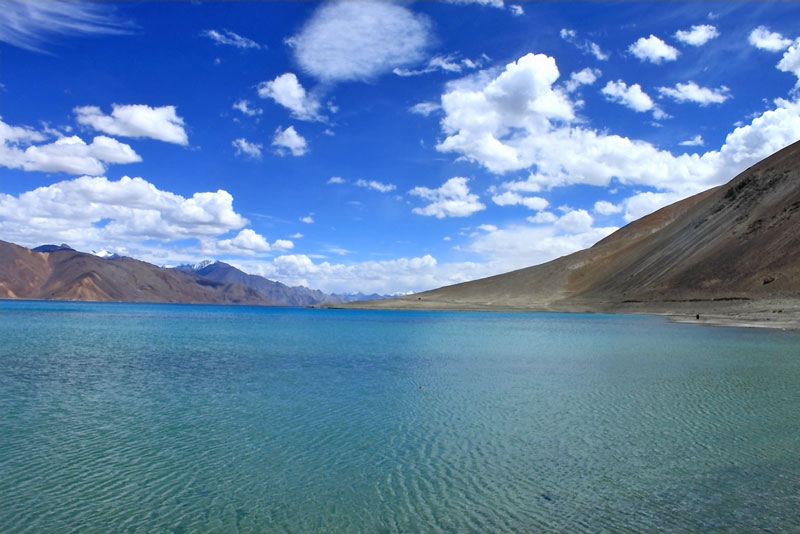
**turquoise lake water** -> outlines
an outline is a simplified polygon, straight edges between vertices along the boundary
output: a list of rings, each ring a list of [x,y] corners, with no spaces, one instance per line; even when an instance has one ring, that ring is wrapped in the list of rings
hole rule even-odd
[[[136,532],[449,533],[800,532],[800,335],[795,333],[671,324],[658,317],[554,314],[392,312],[208,306],[0,301],[0,533],[105,533]]]

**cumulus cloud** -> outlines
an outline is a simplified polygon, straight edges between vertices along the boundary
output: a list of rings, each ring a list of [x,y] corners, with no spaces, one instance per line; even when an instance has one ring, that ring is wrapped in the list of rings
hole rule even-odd
[[[175,106],[152,107],[145,105],[123,105],[113,104],[111,116],[103,114],[99,107],[93,106],[76,107],[74,111],[78,123],[111,135],[138,138],[150,138],[181,145],[188,145],[188,137],[184,128],[184,120],[176,114]]]
[[[603,52],[599,45],[587,39],[579,39],[575,30],[563,28],[560,31],[561,38],[575,46],[584,53],[593,56],[600,61],[604,61],[608,60],[610,56],[607,53]]]
[[[655,119],[666,118],[664,113],[641,88],[640,84],[634,84],[629,86],[622,80],[608,82],[602,91],[607,100],[619,103],[637,112],[643,112],[652,111]]]
[[[370,189],[383,193],[391,192],[397,188],[394,184],[388,184],[373,180],[367,181],[368,180],[359,179],[353,184],[359,187]]]
[[[332,176],[327,182],[327,184],[344,184],[345,180],[341,177],[337,176]]]
[[[594,211],[599,214],[607,216],[622,212],[623,211],[623,207],[619,205],[616,205],[608,201],[597,201],[594,205]]]
[[[258,93],[261,98],[271,98],[277,103],[291,110],[294,117],[301,120],[320,121],[325,119],[319,113],[320,103],[302,87],[294,73],[288,72],[277,77],[273,80],[260,83],[258,87]]]
[[[276,148],[278,155],[286,155],[287,150],[294,156],[302,156],[308,152],[308,146],[306,140],[301,135],[297,133],[292,125],[282,130],[280,126],[276,129],[272,144]]]
[[[305,224],[312,224],[315,222],[313,218],[314,213],[309,213],[308,215],[301,218],[299,220]]]
[[[230,253],[244,255],[253,255],[278,250],[291,250],[294,246],[293,241],[278,239],[271,246],[265,237],[251,229],[245,228],[240,231],[235,237],[226,239],[219,240],[217,244],[217,253]]]
[[[550,203],[546,199],[537,196],[525,197],[513,191],[506,191],[504,193],[493,195],[492,199],[494,203],[500,206],[518,205],[522,205],[532,210],[540,211],[546,209]]]
[[[679,51],[675,48],[667,44],[656,36],[651,34],[648,38],[641,37],[634,43],[630,45],[629,50],[632,54],[642,61],[649,61],[655,64],[660,64],[666,61],[675,61],[679,55]]]
[[[659,87],[658,90],[661,95],[669,97],[679,102],[693,102],[705,106],[714,103],[718,104],[726,101],[730,96],[730,92],[729,88],[723,85],[716,89],[698,86],[695,82],[690,81],[687,83],[677,83],[674,88],[666,87]]]
[[[0,40],[13,46],[36,52],[44,52],[43,44],[50,42],[54,36],[121,34],[128,33],[127,24],[114,17],[112,9],[106,4],[91,2],[27,1],[5,0],[0,11]]]
[[[262,144],[254,143],[249,142],[243,138],[237,138],[231,143],[236,149],[235,155],[245,155],[254,159],[261,159],[262,155]]]
[[[211,39],[218,45],[227,45],[237,47],[235,48],[247,49],[251,48],[256,49],[260,49],[261,45],[250,39],[239,35],[234,32],[227,30],[218,31],[213,29],[204,31],[200,34]]]
[[[768,51],[777,52],[784,50],[792,44],[792,40],[783,37],[780,33],[772,32],[765,26],[759,26],[750,33],[748,39],[749,43],[757,48]]]
[[[573,105],[565,95],[552,87],[558,77],[558,70],[552,57],[528,55],[509,65],[500,73],[485,73],[448,84],[442,97],[444,117],[441,123],[444,138],[436,147],[443,152],[453,152],[498,174],[528,169],[528,179],[516,179],[500,185],[503,189],[520,193],[535,192],[573,184],[608,186],[613,178],[623,184],[677,194],[681,198],[727,181],[749,166],[800,138],[800,101],[775,100],[775,106],[729,134],[721,148],[703,153],[674,155],[649,143],[587,128],[572,119]]]
[[[719,33],[716,27],[712,25],[693,25],[690,30],[680,30],[675,33],[675,38],[682,43],[693,46],[702,46],[710,40],[719,36]]]
[[[368,261],[348,264],[323,261],[318,263],[306,254],[284,254],[275,258],[270,262],[262,262],[246,266],[246,270],[293,286],[300,285],[322,289],[327,292],[348,293],[356,291],[386,293],[419,291],[466,280],[457,273],[459,267],[470,267],[466,265],[460,265],[453,268],[439,264],[432,255],[410,258],[401,258],[379,261]]]
[[[565,84],[566,91],[571,93],[573,92],[582,85],[591,85],[603,74],[599,69],[585,68],[580,71],[571,73],[570,78]]]
[[[78,136],[62,137],[51,143],[33,145],[33,142],[46,140],[45,135],[30,128],[9,125],[0,120],[0,166],[28,171],[61,172],[72,174],[103,174],[109,164],[121,164],[138,162],[142,159],[129,145],[105,136],[96,136],[89,145]]]
[[[232,195],[223,190],[195,193],[188,198],[166,191],[160,190],[142,178],[123,177],[116,182],[102,177],[84,177],[63,181],[14,196],[0,193],[0,232],[5,238],[18,243],[32,245],[55,241],[68,243],[80,249],[89,250],[107,249],[111,246],[123,247],[155,241],[164,243],[176,240],[194,238],[201,239],[222,235],[230,231],[244,227],[249,221],[234,211]]]
[[[372,79],[397,67],[405,67],[416,64],[423,59],[430,39],[429,35],[431,24],[425,16],[413,12],[404,6],[380,1],[341,0],[320,5],[299,33],[287,41],[293,48],[295,58],[303,71],[324,82],[335,82]]]
[[[554,59],[544,55],[527,54],[514,63],[509,63],[501,74],[492,80],[482,76],[449,83],[442,99],[442,107],[445,113],[441,125],[447,137],[436,146],[441,152],[457,152],[472,160],[479,161],[491,171],[500,173],[525,168],[533,163],[524,158],[525,153],[514,146],[528,137],[525,132],[538,132],[549,129],[551,122],[569,122],[575,118],[573,105],[564,91],[552,86],[560,75]]]
[[[233,104],[233,108],[243,113],[244,114],[252,117],[257,116],[262,114],[264,112],[259,108],[251,108],[249,103],[246,99],[242,99]]]
[[[550,212],[541,212],[535,217],[528,218],[534,225],[512,225],[476,236],[466,249],[479,254],[488,260],[488,267],[503,272],[538,264],[587,248],[616,230],[616,227],[594,227],[592,217],[584,210],[572,210],[558,218]]]
[[[469,179],[462,177],[452,177],[441,186],[435,189],[419,186],[413,189],[408,193],[431,202],[424,207],[416,207],[412,211],[417,214],[427,216],[434,216],[440,219],[447,217],[464,217],[469,216],[478,211],[485,209],[485,205],[479,201],[479,196],[470,192],[467,184]]]
[[[798,38],[786,51],[777,66],[778,70],[794,74],[798,78],[795,87],[800,87],[800,38]]]
[[[705,143],[701,135],[697,133],[697,135],[687,140],[683,141],[678,144],[681,146],[703,146]]]

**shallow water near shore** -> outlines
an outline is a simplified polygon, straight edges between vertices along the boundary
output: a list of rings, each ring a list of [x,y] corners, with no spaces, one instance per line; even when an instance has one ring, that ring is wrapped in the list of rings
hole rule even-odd
[[[524,313],[402,312],[173,305],[0,301],[0,532],[377,532],[798,532],[800,526],[800,333],[673,324],[660,317]]]

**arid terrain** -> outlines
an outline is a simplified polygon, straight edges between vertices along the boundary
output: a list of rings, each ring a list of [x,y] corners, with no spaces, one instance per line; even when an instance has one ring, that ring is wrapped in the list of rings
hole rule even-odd
[[[680,320],[702,321],[707,323],[800,328],[800,143],[794,143],[745,171],[729,182],[663,208],[629,224],[589,248],[534,267],[399,298],[351,305],[365,308],[402,309],[526,310],[577,312],[651,313],[666,314]]]

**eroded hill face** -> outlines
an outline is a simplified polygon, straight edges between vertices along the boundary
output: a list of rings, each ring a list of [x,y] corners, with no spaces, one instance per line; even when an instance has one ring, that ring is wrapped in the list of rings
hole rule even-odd
[[[174,270],[160,268],[151,264],[129,258],[106,259],[83,253],[63,249],[46,252],[37,252],[9,243],[0,241],[0,298],[14,298],[70,300],[147,302],[175,302],[271,305],[275,303],[254,290],[241,284],[217,282]]]
[[[800,143],[795,143],[747,170],[728,183],[673,204],[628,225],[589,248],[544,264],[500,275],[388,301],[369,303],[369,307],[402,308],[482,309],[505,308],[547,310],[584,311],[624,309],[638,303],[653,309],[668,302],[720,301],[791,297],[800,299]]]

